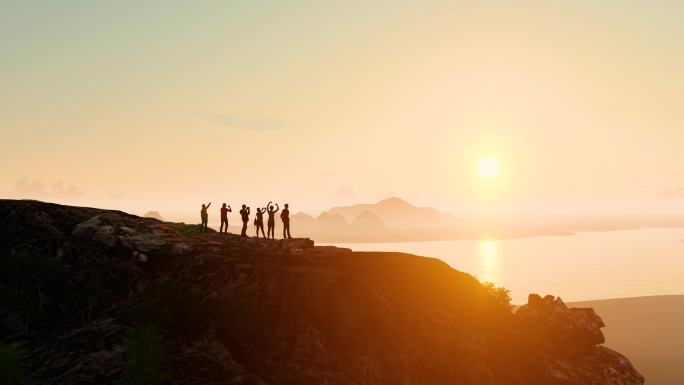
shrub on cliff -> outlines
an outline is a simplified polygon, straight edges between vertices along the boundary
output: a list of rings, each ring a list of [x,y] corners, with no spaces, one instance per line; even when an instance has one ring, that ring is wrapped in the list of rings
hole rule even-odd
[[[485,287],[496,303],[503,306],[509,310],[512,310],[510,290],[503,287],[496,287],[494,283],[490,282],[484,282],[483,285]]]

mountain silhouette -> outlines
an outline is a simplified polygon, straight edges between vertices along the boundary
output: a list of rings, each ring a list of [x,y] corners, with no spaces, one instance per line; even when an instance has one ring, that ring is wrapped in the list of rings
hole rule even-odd
[[[382,219],[368,211],[363,211],[349,224],[354,228],[358,228],[373,232],[384,231],[388,230],[386,226]]]
[[[165,220],[160,214],[158,211],[149,211],[142,216],[144,217],[157,219],[161,221],[165,221]]]
[[[387,227],[396,230],[413,230],[417,228],[426,229],[442,229],[455,226],[457,222],[453,216],[441,212],[434,208],[426,207],[418,207],[406,201],[396,197],[392,197],[373,204],[358,204],[350,206],[334,207],[327,211],[342,215],[347,221],[351,222],[364,211],[372,214],[380,218]]]
[[[301,235],[314,238],[326,242],[373,242],[396,241],[412,241],[442,239],[453,239],[458,232],[456,219],[452,216],[441,212],[433,208],[415,206],[399,198],[389,198],[373,204],[357,204],[352,206],[334,207],[322,213],[317,218],[304,213],[298,213],[292,217],[293,228]]]

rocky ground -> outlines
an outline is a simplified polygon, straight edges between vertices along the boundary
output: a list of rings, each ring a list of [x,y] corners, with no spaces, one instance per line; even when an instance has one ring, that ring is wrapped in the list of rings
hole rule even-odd
[[[18,383],[45,384],[104,384],[129,383],[198,384],[443,384],[636,385],[645,382],[626,357],[603,346],[602,321],[591,309],[569,309],[559,298],[531,295],[529,302],[513,314],[508,306],[471,276],[455,270],[438,260],[397,253],[359,253],[333,247],[315,247],[309,239],[277,240],[247,239],[215,233],[199,234],[196,226],[168,223],[115,211],[54,205],[40,202],[0,200],[0,345],[4,351],[15,351],[24,374],[14,380]]]

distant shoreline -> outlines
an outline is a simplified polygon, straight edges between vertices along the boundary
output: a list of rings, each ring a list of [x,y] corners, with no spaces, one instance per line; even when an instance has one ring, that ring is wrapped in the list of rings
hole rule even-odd
[[[309,234],[298,234],[296,235],[306,237],[315,240],[316,244],[324,245],[339,244],[360,244],[401,243],[436,242],[463,241],[502,240],[525,239],[543,237],[565,237],[576,236],[588,233],[595,233],[629,231],[633,231],[655,229],[683,229],[683,237],[684,235],[684,226],[676,226],[647,226],[601,229],[584,229],[572,231],[544,232],[524,234],[517,235],[513,234],[498,236],[485,236],[471,235],[460,237],[427,238],[403,239],[398,239],[394,238],[388,239],[383,238],[375,239],[360,239],[356,240],[327,238]],[[239,234],[241,227],[231,224],[229,228],[229,232]],[[219,223],[210,223],[209,227],[217,231],[219,227]],[[248,236],[253,231],[253,227],[248,226]],[[293,224],[293,233],[296,233],[296,224]],[[276,224],[276,237],[278,237],[278,224]],[[683,238],[680,242],[684,242]]]

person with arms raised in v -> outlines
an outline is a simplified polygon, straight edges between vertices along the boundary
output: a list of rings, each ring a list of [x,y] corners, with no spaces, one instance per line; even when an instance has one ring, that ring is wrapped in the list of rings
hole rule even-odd
[[[259,230],[261,230],[261,232],[264,238],[266,238],[266,235],[264,231],[263,216],[263,214],[267,212],[267,211],[266,207],[262,208],[257,208],[256,216],[255,221],[256,235],[258,239],[259,235]]]
[[[275,209],[271,202],[269,202],[266,207],[267,207],[268,220],[267,223],[267,237],[270,238],[275,238],[274,231],[275,225],[275,221],[274,217],[275,213],[279,211],[279,207],[277,203],[275,205]]]

